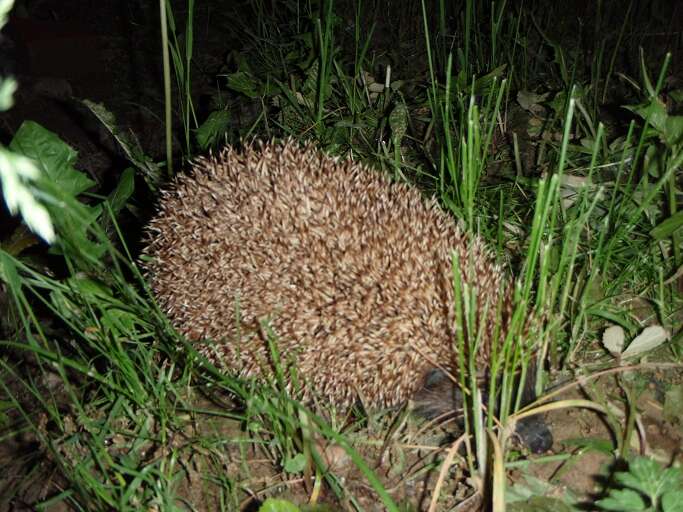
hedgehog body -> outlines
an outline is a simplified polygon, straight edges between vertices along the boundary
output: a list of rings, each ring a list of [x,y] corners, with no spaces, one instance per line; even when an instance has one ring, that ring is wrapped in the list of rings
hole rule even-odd
[[[488,312],[480,321],[482,338],[477,356],[481,369],[487,366],[493,332],[504,335],[511,304],[508,282],[479,237],[465,234],[434,200],[426,200],[417,189],[398,183],[354,161],[332,158],[311,147],[291,142],[250,145],[241,151],[228,148],[217,156],[197,160],[190,174],[182,175],[162,196],[159,210],[149,227],[147,275],[160,305],[178,329],[214,364],[243,376],[258,376],[273,368],[265,324],[274,332],[281,361],[295,363],[305,399],[319,398],[346,409],[360,398],[370,408],[397,406],[412,397],[421,386],[427,373],[436,367],[454,371],[457,364],[453,280],[453,252],[459,257],[462,281],[476,286],[478,308]]]

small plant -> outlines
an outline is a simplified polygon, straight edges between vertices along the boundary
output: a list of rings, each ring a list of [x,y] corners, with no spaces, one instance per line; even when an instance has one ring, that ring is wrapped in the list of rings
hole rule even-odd
[[[610,489],[607,497],[596,501],[601,510],[625,512],[679,512],[683,510],[683,473],[680,468],[673,467],[665,468],[652,459],[645,457],[637,457],[630,462],[628,471],[618,472],[613,476],[618,487]]]

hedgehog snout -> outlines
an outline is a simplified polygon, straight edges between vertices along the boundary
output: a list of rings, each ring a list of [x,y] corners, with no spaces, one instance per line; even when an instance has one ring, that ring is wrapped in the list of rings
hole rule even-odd
[[[428,420],[455,415],[461,412],[463,404],[462,393],[459,387],[446,372],[438,368],[432,368],[425,372],[421,388],[416,392],[413,398],[414,404],[414,412]],[[517,422],[515,430],[515,437],[522,445],[527,447],[531,452],[536,454],[546,452],[553,446],[553,435],[541,414],[523,418]],[[523,405],[530,403],[536,398],[532,392],[525,389]],[[487,401],[485,395],[482,400]]]
[[[430,420],[441,417],[452,416],[461,412],[463,400],[461,391],[459,387],[450,377],[446,372],[438,368],[431,368],[425,372],[420,387],[413,397],[414,407],[414,412],[418,415],[426,419]]]
[[[547,452],[553,446],[553,436],[542,415],[535,415],[519,420],[516,426],[515,433],[523,445],[529,448],[532,453],[537,454]]]

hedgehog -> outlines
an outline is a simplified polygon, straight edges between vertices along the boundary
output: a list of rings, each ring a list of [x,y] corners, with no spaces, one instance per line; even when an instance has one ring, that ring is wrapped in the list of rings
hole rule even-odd
[[[510,282],[480,237],[466,233],[434,198],[426,198],[417,188],[401,183],[359,162],[327,155],[310,145],[289,140],[282,142],[251,142],[240,150],[228,146],[216,156],[201,157],[161,195],[158,211],[147,227],[144,270],[159,305],[177,329],[215,366],[243,377],[262,377],[275,369],[268,332],[275,335],[280,360],[294,363],[302,400],[329,403],[346,410],[360,401],[365,408],[376,409],[400,406],[435,382],[438,388],[446,372],[457,373],[455,299],[453,281],[453,257],[457,254],[462,282],[475,286],[481,340],[476,356],[478,367],[485,375],[494,336],[504,335],[509,327],[512,305]],[[547,433],[541,429],[543,439],[537,452],[548,447]]]

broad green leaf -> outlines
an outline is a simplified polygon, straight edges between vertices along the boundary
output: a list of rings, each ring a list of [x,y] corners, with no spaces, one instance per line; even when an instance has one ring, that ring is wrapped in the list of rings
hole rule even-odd
[[[219,110],[211,113],[207,119],[195,132],[197,142],[202,150],[205,150],[214,145],[219,138],[225,135],[229,128],[230,116],[228,111],[224,110]]]
[[[97,281],[83,276],[77,275],[66,280],[66,284],[73,289],[75,293],[87,301],[93,303],[101,302],[103,300],[109,303],[114,302],[119,302],[112,296],[112,292],[108,287]]]
[[[82,312],[82,309],[72,301],[60,290],[53,290],[50,294],[50,300],[57,313],[62,319],[71,320],[79,319]]]
[[[110,193],[107,199],[113,213],[118,213],[123,208],[134,191],[134,170],[130,168],[125,169],[120,178],[116,188]]]
[[[596,304],[587,308],[587,314],[598,316],[623,327],[628,332],[634,333],[639,327],[622,314],[614,313],[602,307],[601,304]]]
[[[668,115],[664,103],[658,98],[654,98],[648,103],[631,106],[624,106],[624,108],[630,110],[648,122],[660,133],[664,133],[665,129],[665,125]]]
[[[292,458],[286,460],[284,464],[284,470],[288,473],[300,473],[304,468],[306,464],[306,458],[301,452]]]
[[[646,510],[646,505],[641,495],[635,491],[628,489],[624,489],[622,490],[612,490],[609,497],[599,500],[596,502],[602,509],[617,512],[640,512]]]
[[[505,499],[506,503],[511,504],[517,502],[521,502],[525,503],[535,496],[558,496],[558,486],[549,482],[547,479],[541,479],[528,474],[523,474],[523,481],[516,482],[511,486],[507,486],[505,492]]]
[[[259,509],[259,512],[300,512],[300,509],[295,505],[288,501],[280,499],[268,498],[261,506]]]
[[[503,76],[507,65],[503,64],[486,74],[475,79],[473,86],[473,93],[478,96],[486,96],[491,92],[491,88],[496,81],[500,82],[500,80]],[[464,73],[464,69],[461,69],[456,81],[458,90],[470,90],[472,86],[471,77]]]
[[[663,512],[683,512],[683,490],[679,489],[680,490],[671,491],[664,493],[661,500]]]
[[[683,140],[683,116],[668,116],[665,122],[664,133],[665,143],[670,147],[680,144]]]
[[[615,477],[620,484],[640,491],[647,496],[654,497],[660,495],[661,483],[660,478],[663,472],[661,467],[655,460],[645,457],[637,457],[630,462],[628,472],[618,472]]]
[[[583,448],[583,451],[590,451],[604,454],[609,456],[613,455],[614,447],[610,440],[593,437],[588,437],[586,438],[572,438],[567,440],[563,440],[563,444],[567,446],[575,446]]]
[[[650,235],[656,240],[662,240],[668,238],[677,230],[683,226],[683,209],[663,221],[650,231]]]
[[[539,94],[535,93],[531,91],[524,90],[520,90],[517,94],[516,99],[520,106],[525,110],[534,111],[538,111],[539,104],[540,104],[547,100],[549,93]]]
[[[243,71],[238,71],[227,76],[228,81],[227,85],[229,88],[250,98],[258,98],[261,94],[261,87],[259,83],[251,74]]]
[[[8,284],[12,293],[16,293],[21,287],[22,282],[17,271],[13,258],[4,251],[0,250],[0,280]]]
[[[139,327],[146,327],[141,324],[141,318],[135,314],[118,308],[112,308],[105,311],[100,319],[103,327],[106,332],[112,332],[117,336],[122,336],[129,337],[132,333],[139,332]]]
[[[665,492],[675,490],[679,490],[683,491],[683,473],[679,467],[669,467],[664,470],[660,478],[661,489],[660,496],[664,494]]]
[[[75,197],[95,185],[94,181],[73,167],[78,153],[65,143],[56,135],[35,122],[29,121],[24,121],[14,136],[9,146],[11,150],[21,154],[33,160],[49,179],[58,184],[62,191],[66,194]]]
[[[109,111],[104,105],[88,100],[83,100],[83,103],[111,134],[120,146],[130,163],[142,173],[146,181],[152,189],[156,189],[159,183],[161,173],[160,164],[156,163],[149,157],[145,153],[136,137],[132,134],[123,132],[118,128],[114,114]]]

